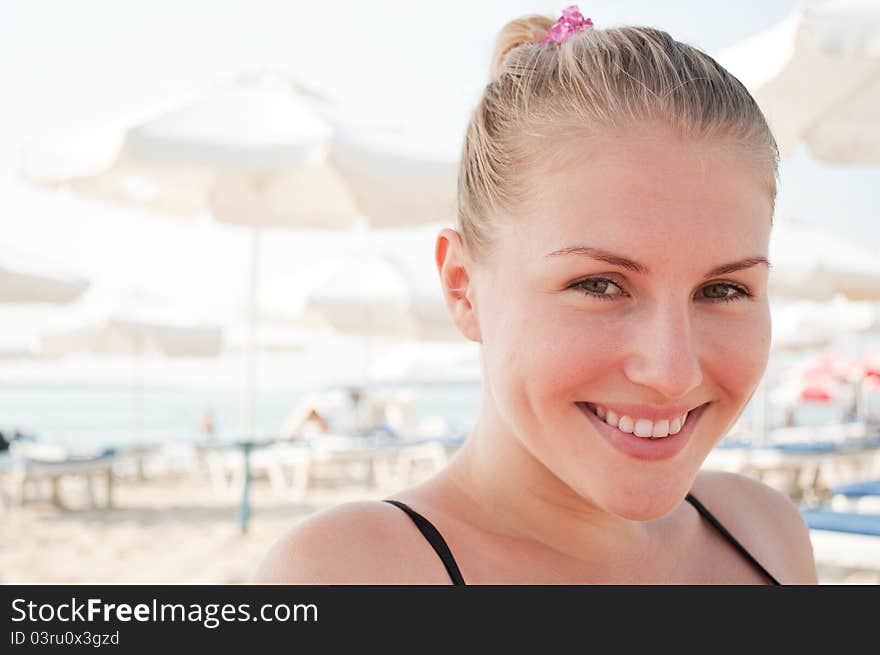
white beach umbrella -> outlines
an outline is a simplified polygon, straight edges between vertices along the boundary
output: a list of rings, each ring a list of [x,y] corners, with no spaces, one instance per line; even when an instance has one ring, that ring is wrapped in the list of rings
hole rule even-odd
[[[841,333],[862,333],[880,330],[880,303],[868,301],[850,301],[839,295],[830,301],[771,299],[771,310],[773,329],[772,348],[773,352],[796,351],[826,345]]]
[[[432,277],[417,272],[416,268],[402,257],[388,252],[350,257],[340,262],[336,272],[307,297],[303,309],[320,315],[336,330],[348,334],[399,339],[428,340],[459,340],[463,339],[447,312],[436,275]]]
[[[263,323],[260,328],[259,351],[266,354],[282,354],[291,355],[303,353],[307,349],[308,340],[303,335],[292,333],[289,325],[273,323],[267,324]],[[224,328],[223,333],[223,345],[222,349],[224,354],[242,354],[248,347],[248,334],[243,330],[240,322],[234,322]]]
[[[170,305],[160,298],[139,290],[123,290],[99,286],[94,288],[79,301],[72,304],[45,325],[40,338],[40,354],[47,356],[58,356],[74,352],[107,355],[151,354],[172,357],[212,357],[218,355],[222,346],[222,328],[202,320],[186,308]]]
[[[392,134],[384,134],[380,142],[345,130],[324,99],[279,75],[247,75],[230,84],[220,85],[189,104],[150,121],[128,128],[112,158],[99,167],[93,152],[87,160],[91,170],[76,172],[68,154],[56,166],[51,144],[37,144],[25,151],[21,167],[24,177],[38,183],[69,186],[84,194],[154,209],[165,214],[193,217],[207,211],[219,222],[251,227],[251,259],[248,277],[248,310],[243,429],[252,432],[255,384],[256,322],[259,310],[260,227],[317,228],[347,228],[363,220],[374,226],[399,226],[447,219],[454,211],[456,165],[453,158],[426,157]]]
[[[779,297],[826,301],[842,295],[851,300],[880,300],[880,252],[846,240],[812,225],[789,218],[778,218],[771,231],[769,254],[772,267],[769,277],[769,292],[772,297]]]
[[[33,360],[38,357],[39,343],[39,333],[57,310],[57,305],[29,303],[7,303],[0,305],[0,356],[0,360],[15,361]]]
[[[200,325],[164,324],[147,319],[134,319],[110,315],[95,323],[60,331],[48,332],[40,337],[40,354],[49,357],[61,356],[73,352],[106,355],[157,355],[169,357],[212,357],[220,353],[223,332],[217,327]]]
[[[113,130],[97,130],[94,138],[59,139],[55,134],[24,149],[19,170],[26,180],[49,186],[69,186],[86,195],[131,204],[180,217],[196,217],[207,211],[219,222],[238,225],[307,228],[348,228],[364,218],[374,227],[402,226],[447,219],[454,211],[456,165],[454,159],[413,145],[409,135],[360,127],[353,119],[343,118],[323,98],[283,76],[267,73],[243,76],[233,82],[214,87],[190,103],[120,132],[114,141]]]
[[[56,265],[36,256],[5,247],[0,249],[0,303],[36,303],[59,304],[70,302],[81,296],[89,285],[88,281],[62,270]]]
[[[363,245],[359,251],[342,257],[326,265],[324,279],[307,294],[299,312],[321,316],[335,329],[347,334],[428,341],[464,340],[447,311],[431,253],[434,235],[426,232],[412,241],[408,251],[382,248]]]
[[[824,0],[804,4],[776,26],[718,54],[717,59],[743,82],[753,93],[766,116],[783,155],[791,154],[799,143],[805,142],[816,159],[830,163],[880,163],[880,8],[880,4],[874,0]]]
[[[184,307],[170,305],[158,297],[136,290],[122,290],[99,286],[93,288],[77,302],[70,305],[47,322],[38,338],[37,354],[41,358],[51,358],[77,354],[130,357],[133,365],[133,401],[138,404],[135,410],[137,436],[142,438],[143,422],[143,364],[146,357],[193,358],[215,357],[220,354],[222,346],[222,331],[220,327],[204,321]]]
[[[0,251],[0,323],[0,360],[15,360],[32,359],[36,353],[36,338],[39,331],[56,306],[75,301],[90,287],[88,281],[38,256],[20,251],[7,246],[1,246]]]
[[[371,384],[375,340],[379,339],[406,342],[465,342],[464,338],[449,317],[431,257],[419,257],[422,248],[415,248],[410,253],[366,249],[336,260],[328,275],[306,296],[293,320],[303,315],[321,318],[338,333],[362,338],[362,357],[361,386],[366,390]]]

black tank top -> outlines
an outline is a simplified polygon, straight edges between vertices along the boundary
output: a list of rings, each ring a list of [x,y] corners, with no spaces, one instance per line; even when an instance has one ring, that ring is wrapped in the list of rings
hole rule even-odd
[[[392,504],[404,511],[411,519],[439,556],[445,567],[454,585],[466,585],[461,573],[445,540],[436,528],[424,517],[402,502],[390,499],[382,501]],[[725,527],[692,494],[688,494],[685,499],[715,528],[753,565],[774,585],[780,585],[776,578],[765,569]]]

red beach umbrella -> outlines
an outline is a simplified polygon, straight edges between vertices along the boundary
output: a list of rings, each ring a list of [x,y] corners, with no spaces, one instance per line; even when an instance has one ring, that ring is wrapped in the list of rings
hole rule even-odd
[[[806,402],[828,402],[834,398],[829,391],[821,386],[813,385],[805,386],[800,394],[800,400]]]

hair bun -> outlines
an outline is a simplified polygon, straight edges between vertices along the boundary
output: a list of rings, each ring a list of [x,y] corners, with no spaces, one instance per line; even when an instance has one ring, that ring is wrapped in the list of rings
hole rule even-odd
[[[500,76],[504,66],[505,59],[510,51],[522,45],[537,42],[544,38],[547,32],[554,24],[554,20],[546,16],[533,14],[510,21],[502,28],[497,37],[491,60],[490,79],[493,80]]]

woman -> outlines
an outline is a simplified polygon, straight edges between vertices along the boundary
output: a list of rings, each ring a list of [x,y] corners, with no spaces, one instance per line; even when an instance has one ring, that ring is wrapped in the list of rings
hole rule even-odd
[[[471,434],[444,470],[426,482],[400,491],[388,501],[352,502],[312,515],[279,540],[261,564],[256,581],[313,584],[723,584],[816,583],[816,575],[808,531],[796,507],[785,496],[746,476],[699,470],[707,455],[742,413],[767,365],[771,330],[767,293],[768,247],[775,199],[778,153],[764,117],[744,87],[707,55],[655,29],[631,27],[599,31],[572,6],[556,21],[533,15],[506,24],[497,40],[491,79],[467,129],[460,171],[458,230],[444,229],[436,240],[436,261],[448,310],[463,335],[482,345],[481,411]]]

